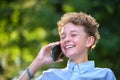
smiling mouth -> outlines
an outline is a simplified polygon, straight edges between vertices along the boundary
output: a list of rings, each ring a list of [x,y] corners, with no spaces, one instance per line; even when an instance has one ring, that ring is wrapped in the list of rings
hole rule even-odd
[[[67,45],[66,47],[65,45],[65,50],[66,50],[76,47],[73,45]]]

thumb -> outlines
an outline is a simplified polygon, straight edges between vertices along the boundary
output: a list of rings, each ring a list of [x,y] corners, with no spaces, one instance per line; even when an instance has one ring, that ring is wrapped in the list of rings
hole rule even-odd
[[[55,61],[56,63],[61,62],[63,62],[63,59],[58,59],[60,60]]]

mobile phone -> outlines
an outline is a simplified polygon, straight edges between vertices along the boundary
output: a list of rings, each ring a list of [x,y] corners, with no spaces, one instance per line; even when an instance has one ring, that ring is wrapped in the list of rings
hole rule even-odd
[[[52,47],[52,57],[53,61],[55,61],[63,57],[63,55],[60,45],[56,45]]]

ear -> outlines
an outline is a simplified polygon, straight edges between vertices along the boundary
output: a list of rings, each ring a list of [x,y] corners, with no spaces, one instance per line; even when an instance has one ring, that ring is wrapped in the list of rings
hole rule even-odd
[[[92,36],[88,37],[88,38],[87,42],[86,47],[89,47],[93,45],[94,43],[95,38]]]

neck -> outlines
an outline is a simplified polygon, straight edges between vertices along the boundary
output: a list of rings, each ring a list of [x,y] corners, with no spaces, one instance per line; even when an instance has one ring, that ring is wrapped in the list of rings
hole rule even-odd
[[[69,59],[72,61],[76,63],[77,64],[84,63],[82,62],[87,62],[88,60],[88,54],[87,53],[83,53],[79,55],[78,55],[73,59]]]

